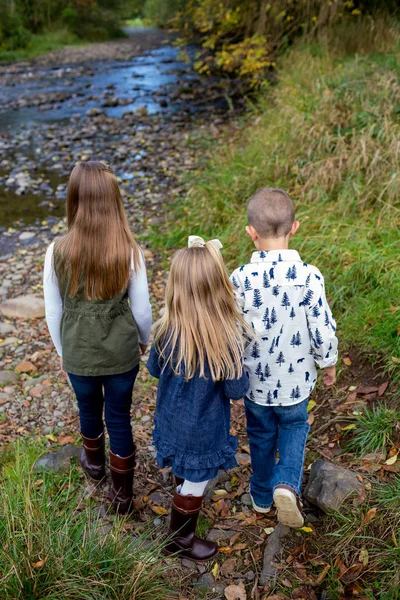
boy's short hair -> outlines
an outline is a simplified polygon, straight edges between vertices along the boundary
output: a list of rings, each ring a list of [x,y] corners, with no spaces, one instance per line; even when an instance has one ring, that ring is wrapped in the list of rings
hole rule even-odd
[[[289,195],[282,189],[269,187],[260,189],[253,194],[248,203],[247,212],[248,221],[249,225],[253,226],[259,236],[263,238],[280,237],[288,235],[294,222],[295,210],[293,202]]]

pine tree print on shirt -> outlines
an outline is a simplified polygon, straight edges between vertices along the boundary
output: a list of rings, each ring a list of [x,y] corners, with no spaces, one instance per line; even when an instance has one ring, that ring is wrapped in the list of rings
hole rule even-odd
[[[274,337],[268,352],[272,355],[274,352],[276,338]]]
[[[246,276],[244,284],[244,288],[247,292],[248,291],[253,289],[251,285],[251,283],[248,277]]]
[[[325,309],[325,317],[324,324],[325,326],[330,327],[330,321],[329,316],[327,311]]]
[[[287,311],[287,309],[291,304],[287,293],[285,291],[282,298],[281,306],[285,307]]]
[[[274,324],[277,322],[277,316],[275,308],[272,308],[271,315],[271,323]],[[279,333],[282,333],[282,329],[281,332]]]
[[[312,312],[312,316],[315,318],[318,318],[320,316],[320,312],[317,305],[316,304],[313,308]]]
[[[280,365],[280,366],[285,362],[286,362],[283,354],[281,350],[276,361],[276,363]]]
[[[277,297],[278,296],[279,296],[280,291],[280,287],[281,286],[278,285],[274,286],[272,290],[272,294]]]
[[[272,266],[269,271],[269,273],[270,279],[274,279],[274,269]]]
[[[290,315],[289,315],[291,319],[294,319],[296,315],[295,314],[294,307],[292,306],[290,313]]]
[[[315,331],[314,342],[316,347],[319,348],[323,343],[323,339],[320,332],[318,328],[317,327]]]
[[[304,297],[302,302],[299,303],[299,306],[308,306],[311,304],[311,300],[313,296],[313,291],[310,289],[308,289]]]
[[[270,286],[270,281],[268,275],[266,271],[264,271],[263,276],[263,287],[265,288],[269,288]]]
[[[300,346],[302,344],[300,332],[298,331],[296,334],[295,340],[296,346]]]
[[[259,362],[255,371],[255,375],[256,374],[259,379],[262,372],[263,372],[262,367],[262,366],[261,362]]]
[[[258,342],[255,342],[253,346],[252,352],[251,354],[252,358],[256,359],[260,357],[260,346]]]
[[[259,308],[263,303],[261,294],[259,289],[254,289],[253,296],[253,302],[252,306],[256,308]]]
[[[292,364],[291,362],[288,370],[288,371],[291,375],[294,371],[294,369]]]
[[[266,364],[265,367],[264,371],[264,375],[266,379],[270,377],[271,376],[271,372],[270,368],[268,364]]]
[[[239,285],[236,278],[235,277],[234,275],[231,280],[232,282],[232,283],[236,289],[239,289]]]

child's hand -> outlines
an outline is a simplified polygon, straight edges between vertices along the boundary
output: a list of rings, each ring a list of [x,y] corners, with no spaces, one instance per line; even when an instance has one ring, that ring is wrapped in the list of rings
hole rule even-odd
[[[147,348],[147,344],[143,344],[139,343],[140,351],[141,355],[143,356],[146,352]]]
[[[323,380],[325,385],[327,386],[331,386],[335,383],[336,379],[336,366],[332,366],[324,369]]]

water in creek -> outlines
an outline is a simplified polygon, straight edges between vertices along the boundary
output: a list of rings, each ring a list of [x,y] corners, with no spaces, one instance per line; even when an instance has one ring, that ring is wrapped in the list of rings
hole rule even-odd
[[[103,155],[113,162],[115,147],[110,142],[113,138],[122,141],[118,151],[122,153],[123,144],[143,127],[148,131],[151,125],[153,134],[167,122],[188,118],[199,112],[215,111],[225,112],[230,104],[226,92],[215,89],[221,83],[211,79],[206,84],[191,67],[196,48],[186,48],[184,61],[179,50],[169,43],[128,60],[97,60],[55,67],[26,64],[0,69],[0,239],[0,255],[4,251],[11,232],[37,226],[45,221],[50,223],[63,214],[65,209],[65,184],[72,165],[65,162]],[[140,162],[146,155],[139,150],[130,160],[124,160],[130,171],[121,174],[127,183],[134,177],[140,177]],[[141,115],[145,120],[144,125],[134,120],[135,115]],[[118,120],[124,125],[114,125]]]

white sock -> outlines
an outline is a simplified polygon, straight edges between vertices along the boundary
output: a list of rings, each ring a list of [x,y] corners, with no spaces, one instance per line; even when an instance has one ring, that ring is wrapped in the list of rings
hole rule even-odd
[[[202,497],[208,483],[208,480],[203,482],[192,482],[185,480],[183,484],[176,489],[182,496],[186,496],[191,495],[197,497]]]

